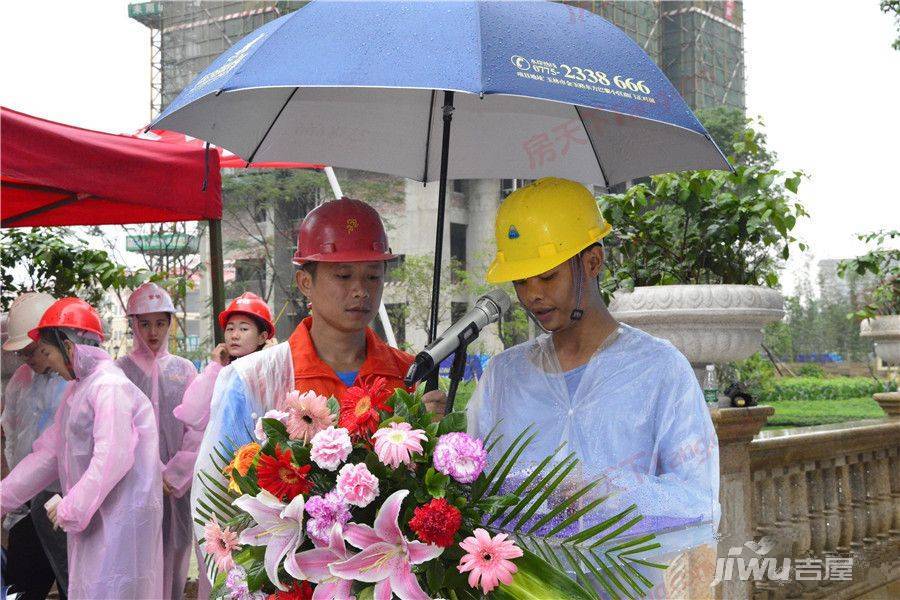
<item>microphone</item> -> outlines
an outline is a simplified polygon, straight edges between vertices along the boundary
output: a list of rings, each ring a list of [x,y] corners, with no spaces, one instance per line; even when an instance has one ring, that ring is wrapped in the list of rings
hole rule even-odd
[[[405,378],[405,386],[410,387],[427,376],[447,357],[460,348],[464,348],[476,338],[484,327],[499,320],[503,313],[511,307],[511,301],[507,293],[500,289],[494,289],[476,300],[474,307],[417,355]]]

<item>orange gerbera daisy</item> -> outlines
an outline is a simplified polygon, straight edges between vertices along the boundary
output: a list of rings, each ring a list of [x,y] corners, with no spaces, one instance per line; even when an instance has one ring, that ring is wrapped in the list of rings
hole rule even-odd
[[[291,449],[281,450],[281,446],[275,446],[275,457],[261,453],[257,466],[257,481],[260,487],[266,490],[283,501],[288,502],[300,494],[307,494],[312,490],[313,484],[308,478],[308,474],[311,469],[311,465],[298,466],[293,463]]]
[[[240,447],[236,452],[232,460],[227,466],[223,468],[223,473],[230,477],[229,489],[238,493],[242,492],[234,478],[233,473],[235,470],[242,476],[246,476],[255,459],[261,448],[257,442],[252,442]]]
[[[368,439],[377,429],[381,419],[378,411],[393,412],[392,408],[385,403],[393,392],[386,387],[386,378],[380,377],[375,379],[369,386],[357,386],[349,387],[339,402],[340,407],[339,418],[339,426],[347,429],[351,437],[355,439]]]

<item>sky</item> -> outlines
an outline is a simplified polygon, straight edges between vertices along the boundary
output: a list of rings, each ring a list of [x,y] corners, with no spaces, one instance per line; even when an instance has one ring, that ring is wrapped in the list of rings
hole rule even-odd
[[[763,116],[770,147],[779,154],[781,168],[805,170],[812,177],[800,188],[800,199],[812,216],[798,226],[799,236],[810,245],[811,260],[851,257],[863,251],[854,234],[886,227],[900,228],[900,193],[896,181],[889,179],[900,167],[900,118],[900,53],[890,47],[896,34],[892,18],[879,12],[878,0],[751,0],[745,3],[745,48],[748,114]],[[127,2],[112,0],[27,2],[14,0],[0,6],[0,104],[23,112],[84,127],[118,133],[133,132],[149,121],[150,30],[127,17]],[[782,277],[786,292],[790,292],[809,258],[795,254]]]

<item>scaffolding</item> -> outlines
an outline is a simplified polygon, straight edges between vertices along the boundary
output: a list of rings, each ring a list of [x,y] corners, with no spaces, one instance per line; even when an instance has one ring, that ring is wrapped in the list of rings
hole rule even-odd
[[[690,106],[695,109],[717,106],[730,106],[743,111],[745,107],[743,28],[743,16],[742,3],[734,1],[663,2],[662,23],[662,67],[664,71]]]
[[[599,14],[621,29],[641,46],[666,75],[693,109],[725,105],[745,110],[742,3],[734,0],[720,1],[673,1],[644,0],[640,1],[580,1],[563,3]]]
[[[129,16],[148,27],[151,34],[151,118],[155,117],[167,105],[218,56],[240,39],[266,23],[302,6],[305,2],[194,0],[190,1],[144,2],[129,4]]]

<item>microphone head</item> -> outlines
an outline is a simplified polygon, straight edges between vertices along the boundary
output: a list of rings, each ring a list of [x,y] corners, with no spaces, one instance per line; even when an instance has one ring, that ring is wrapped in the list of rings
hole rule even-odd
[[[487,302],[489,302],[494,305],[498,311],[498,317],[508,311],[511,306],[511,300],[508,294],[501,289],[495,288],[480,297],[476,302],[476,304]]]

